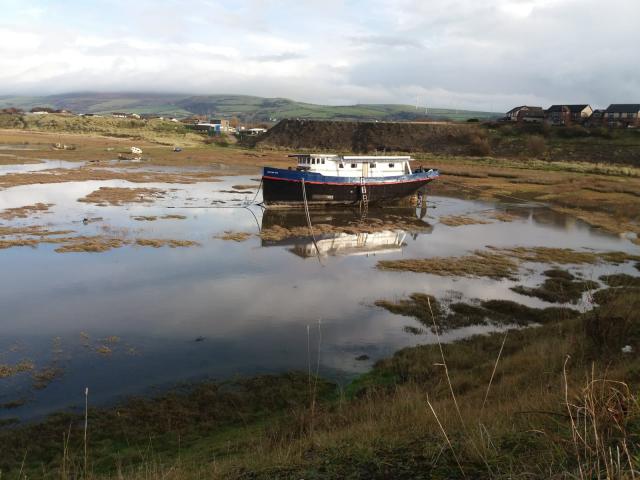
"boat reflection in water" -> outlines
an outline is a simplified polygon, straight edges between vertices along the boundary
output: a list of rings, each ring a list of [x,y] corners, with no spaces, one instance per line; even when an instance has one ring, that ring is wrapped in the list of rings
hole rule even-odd
[[[290,252],[303,258],[314,257],[318,255],[327,256],[373,255],[402,252],[407,236],[415,236],[432,232],[433,227],[420,218],[424,217],[423,209],[419,214],[414,207],[393,210],[369,211],[366,218],[362,219],[357,211],[343,210],[330,211],[326,210],[310,212],[311,223],[314,227],[315,244],[309,229],[304,211],[294,210],[275,210],[267,209],[264,213],[262,221],[262,247],[288,246]]]
[[[316,242],[319,254],[324,256],[353,255],[372,255],[388,253],[401,252],[407,233],[401,229],[394,231],[383,231],[379,232],[351,234],[343,233],[334,234],[333,238],[326,238],[320,239]],[[314,257],[318,255],[316,248],[312,241],[305,243],[297,243],[289,250],[293,253],[303,258]]]

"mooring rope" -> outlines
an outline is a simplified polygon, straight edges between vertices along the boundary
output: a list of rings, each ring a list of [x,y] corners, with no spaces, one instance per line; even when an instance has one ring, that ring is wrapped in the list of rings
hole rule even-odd
[[[258,190],[257,190],[255,195],[251,202],[247,202],[246,205],[252,205],[254,204],[259,205],[264,202],[256,203],[255,200],[257,199],[258,195],[259,194],[263,184],[263,178],[261,178]]]
[[[316,241],[310,217],[306,192],[306,186],[303,178],[301,184],[302,188],[303,198],[305,210],[306,217],[308,226],[312,239],[314,245],[318,256],[318,260],[322,265],[320,251]]]

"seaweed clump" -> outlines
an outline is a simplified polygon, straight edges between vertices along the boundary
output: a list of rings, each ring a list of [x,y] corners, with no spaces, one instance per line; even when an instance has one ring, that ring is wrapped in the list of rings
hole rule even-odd
[[[551,269],[543,272],[547,278],[539,287],[528,287],[520,285],[511,288],[512,291],[523,295],[535,297],[551,303],[576,303],[581,299],[584,292],[594,289],[595,285],[591,282],[577,280],[576,277],[567,271],[559,269]]]
[[[452,303],[447,310],[433,296],[420,293],[413,293],[407,298],[396,301],[382,300],[375,301],[375,305],[396,314],[415,318],[432,331],[436,329],[443,331],[475,325],[513,325],[524,326],[532,324],[545,324],[563,320],[577,316],[579,312],[573,309],[560,307],[536,308],[530,307],[508,300],[487,300],[474,304],[460,302]]]
[[[607,275],[599,277],[603,282],[610,287],[640,287],[640,277],[637,277],[630,275],[622,273]]]

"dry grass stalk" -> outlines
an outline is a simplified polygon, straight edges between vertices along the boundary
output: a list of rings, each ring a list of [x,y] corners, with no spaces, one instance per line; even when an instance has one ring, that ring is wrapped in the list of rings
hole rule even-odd
[[[567,355],[563,368],[564,403],[570,420],[572,441],[572,446],[575,453],[581,478],[635,478],[634,464],[635,460],[629,450],[629,420],[637,416],[640,409],[638,401],[627,384],[623,382],[596,378],[593,368],[589,382],[570,400],[567,366],[569,359]],[[616,449],[616,455],[613,457],[613,445]],[[626,460],[621,460],[621,455],[626,455]],[[626,465],[630,465],[628,471]]]
[[[431,301],[429,297],[427,297],[427,303],[433,326],[433,330],[435,335],[440,354],[441,361],[442,361],[441,365],[444,369],[448,387],[461,425],[467,437],[473,448],[483,461],[489,472],[491,474],[491,469],[485,457],[479,449],[468,431],[467,426],[463,418],[454,390],[444,352],[438,331],[439,330],[433,310],[431,306]],[[429,404],[434,414],[435,415],[433,407]],[[439,419],[438,422],[440,424]]]
[[[458,467],[463,477],[466,478],[466,475],[453,446],[436,412],[427,396],[426,400],[429,407],[448,445],[450,449]]]
[[[486,404],[495,375],[506,341],[508,334],[508,330],[505,334],[502,344],[495,362],[489,382],[487,388],[483,401],[479,417],[481,418],[485,408]]]

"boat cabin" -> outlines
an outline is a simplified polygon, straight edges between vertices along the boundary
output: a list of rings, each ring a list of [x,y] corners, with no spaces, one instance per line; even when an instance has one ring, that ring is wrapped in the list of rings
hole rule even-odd
[[[330,154],[298,154],[290,156],[298,159],[298,163],[296,169],[300,171],[307,171],[321,174],[326,176],[349,177],[386,177],[408,175],[412,174],[409,162],[412,160],[410,156],[346,156]]]

